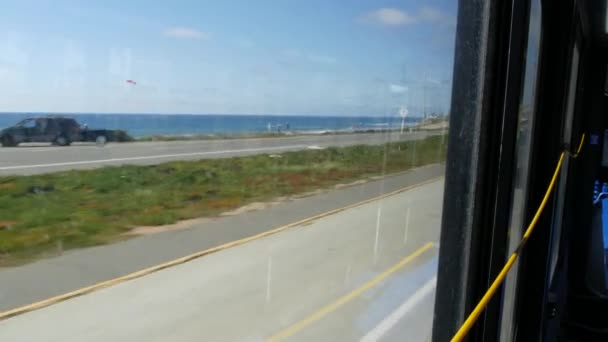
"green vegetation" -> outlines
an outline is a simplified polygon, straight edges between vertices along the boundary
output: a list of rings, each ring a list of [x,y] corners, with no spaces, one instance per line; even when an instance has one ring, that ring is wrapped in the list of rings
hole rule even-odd
[[[124,130],[116,130],[114,133],[114,135],[113,140],[119,142],[130,142],[136,140],[131,136]]]
[[[97,245],[124,239],[125,233],[137,226],[170,224],[179,220],[216,215],[255,201],[265,201],[276,197],[301,193],[375,175],[388,174],[443,160],[445,155],[445,139],[439,135],[422,140],[374,146],[363,145],[350,147],[290,152],[279,155],[262,155],[210,160],[170,162],[152,166],[121,166],[82,171],[71,171],[31,176],[0,177],[0,266],[13,265],[56,253],[58,246],[65,249]]]

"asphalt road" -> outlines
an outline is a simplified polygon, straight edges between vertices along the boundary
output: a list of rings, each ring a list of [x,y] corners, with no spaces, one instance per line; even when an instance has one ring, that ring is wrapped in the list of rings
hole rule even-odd
[[[77,144],[67,147],[52,146],[36,144],[9,148],[0,148],[0,175],[35,174],[74,169],[87,169],[110,165],[136,164],[141,165],[156,164],[173,160],[187,160],[230,157],[264,153],[275,153],[287,151],[333,146],[346,146],[360,144],[379,144],[397,140],[412,140],[421,139],[433,133],[423,132],[417,132],[400,134],[395,132],[392,133],[377,133],[330,135],[299,136],[280,138],[267,138],[160,142],[112,143],[100,148],[92,144]]]
[[[255,241],[231,248],[149,275],[0,322],[0,341],[260,341],[274,336],[278,340],[309,341],[386,341],[399,340],[424,341],[430,337],[443,189],[443,180],[437,180],[403,192],[345,210]]]

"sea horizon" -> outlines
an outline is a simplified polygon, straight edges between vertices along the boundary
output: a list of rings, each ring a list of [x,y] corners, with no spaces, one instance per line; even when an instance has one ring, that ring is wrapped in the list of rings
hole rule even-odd
[[[0,112],[0,129],[11,126],[24,119],[35,116],[54,115],[71,117],[91,128],[98,129],[119,129],[124,130],[134,137],[140,137],[164,135],[240,135],[285,132],[303,133],[310,132],[322,133],[327,132],[345,132],[358,130],[393,129],[401,126],[402,118],[397,115],[386,116],[372,115],[355,115],[351,116],[339,115],[295,115],[259,114],[171,114],[149,113],[69,113],[47,112]],[[404,121],[405,126],[412,126],[421,121],[422,117],[407,117]]]

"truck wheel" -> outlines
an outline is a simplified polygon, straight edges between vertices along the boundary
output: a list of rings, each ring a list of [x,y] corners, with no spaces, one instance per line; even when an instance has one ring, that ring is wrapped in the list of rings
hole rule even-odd
[[[100,135],[96,137],[95,141],[97,145],[98,146],[103,146],[107,143],[107,139],[106,136],[102,135]]]
[[[70,145],[70,141],[64,136],[63,135],[58,137],[57,137],[55,141],[57,145],[62,146],[66,146]]]
[[[13,147],[18,145],[15,142],[13,137],[9,135],[6,135],[1,138],[1,143],[3,147]]]

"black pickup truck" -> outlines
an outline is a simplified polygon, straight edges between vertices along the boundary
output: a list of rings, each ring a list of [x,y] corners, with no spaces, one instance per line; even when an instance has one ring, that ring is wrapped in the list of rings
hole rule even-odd
[[[94,142],[100,145],[104,145],[109,141],[126,141],[125,137],[129,136],[123,131],[97,129],[93,130],[81,125],[73,118],[61,117],[46,117],[37,117],[24,119],[15,125],[4,129],[0,131],[0,142],[4,147],[12,146],[16,146],[20,143],[27,142],[48,142],[62,146],[67,146],[74,142]]]

